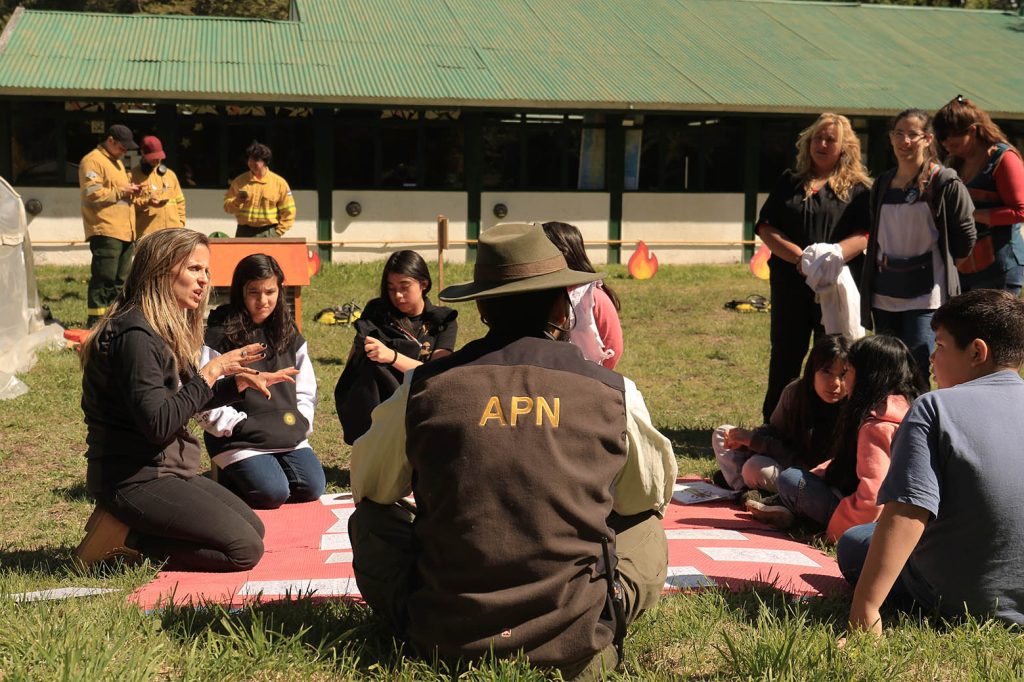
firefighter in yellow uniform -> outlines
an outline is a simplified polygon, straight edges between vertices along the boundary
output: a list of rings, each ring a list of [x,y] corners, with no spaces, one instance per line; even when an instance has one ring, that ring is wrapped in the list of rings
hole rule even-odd
[[[136,232],[136,218],[133,203],[141,188],[132,182],[121,159],[128,150],[139,149],[128,126],[115,124],[108,129],[106,139],[80,160],[79,180],[84,231],[92,255],[91,272],[87,295],[88,317],[87,325],[91,327],[104,314],[123,286],[130,264]]]
[[[293,195],[287,183],[282,177],[271,171],[268,166],[272,158],[271,150],[264,144],[253,142],[246,150],[249,171],[238,176],[231,182],[224,200],[224,211],[237,217],[236,237],[281,237],[294,225],[296,209]]]
[[[176,174],[161,162],[166,158],[160,141],[156,136],[146,136],[141,139],[142,163],[131,171],[132,182],[142,187],[135,203],[138,238],[151,232],[172,227],[185,227],[185,199]]]

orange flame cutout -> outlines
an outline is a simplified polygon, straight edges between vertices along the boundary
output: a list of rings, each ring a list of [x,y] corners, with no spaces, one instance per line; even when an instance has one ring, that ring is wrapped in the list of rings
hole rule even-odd
[[[750,260],[749,267],[752,274],[756,277],[762,280],[768,280],[770,272],[768,263],[771,253],[767,245],[762,244]]]
[[[321,259],[317,247],[312,247],[307,250],[307,263],[309,276],[312,277],[319,273],[321,266]]]
[[[628,261],[628,272],[634,279],[643,280],[652,278],[656,273],[658,269],[658,261],[656,255],[650,253],[647,246],[644,241],[639,241],[635,251]]]

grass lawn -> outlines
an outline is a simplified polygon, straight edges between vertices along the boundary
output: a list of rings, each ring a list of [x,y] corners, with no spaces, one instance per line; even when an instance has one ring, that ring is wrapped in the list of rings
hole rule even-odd
[[[304,600],[253,607],[230,613],[218,609],[173,609],[146,615],[126,603],[125,594],[153,578],[155,566],[106,568],[86,575],[75,574],[68,561],[92,506],[84,488],[84,427],[80,410],[81,378],[74,352],[43,352],[36,367],[23,378],[31,392],[0,405],[0,680],[214,680],[427,679],[518,680],[545,679],[520,661],[480,663],[466,670],[448,671],[429,662],[409,661],[369,611],[339,603]],[[854,636],[846,649],[836,649],[835,640],[843,632],[848,605],[842,597],[796,603],[769,589],[734,594],[712,590],[667,598],[635,624],[627,641],[626,679],[957,680],[1024,679],[1024,634],[1020,629],[972,622],[933,628],[894,617],[883,641]],[[708,473],[715,468],[708,443],[711,428],[723,422],[756,426],[767,372],[768,315],[727,312],[722,303],[752,293],[767,294],[767,284],[751,278],[744,266],[663,267],[653,281],[630,281],[622,267],[609,267],[610,281],[624,302],[625,355],[618,369],[635,381],[644,395],[656,426],[672,440],[682,472]],[[378,284],[380,263],[354,266],[327,266],[304,294],[304,328],[318,376],[320,401],[312,444],[324,463],[330,490],[347,490],[349,448],[343,444],[333,402],[333,389],[352,340],[352,329],[312,324],[312,314],[325,306],[369,300]],[[87,267],[39,267],[40,294],[60,321],[84,320]],[[66,586],[95,586],[117,590],[107,595],[62,601],[16,604],[9,594]],[[472,305],[461,305],[460,344],[481,335],[484,329]],[[470,279],[469,267],[446,266],[448,283]]]

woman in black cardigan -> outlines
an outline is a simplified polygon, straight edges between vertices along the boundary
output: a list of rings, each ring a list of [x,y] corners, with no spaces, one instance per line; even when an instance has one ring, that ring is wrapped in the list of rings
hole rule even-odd
[[[206,236],[181,227],[154,232],[140,240],[123,290],[83,346],[83,410],[87,428],[87,488],[98,502],[86,526],[86,536],[76,550],[76,563],[81,567],[118,556],[129,559],[146,557],[179,570],[223,571],[252,569],[263,554],[263,525],[246,504],[220,485],[197,474],[200,453],[198,441],[188,428],[188,422],[197,412],[239,400],[244,389],[255,389],[270,398],[269,386],[282,381],[293,381],[294,368],[262,373],[248,366],[264,357],[265,345],[254,343],[225,353],[199,368],[198,364],[209,283],[209,250]]]

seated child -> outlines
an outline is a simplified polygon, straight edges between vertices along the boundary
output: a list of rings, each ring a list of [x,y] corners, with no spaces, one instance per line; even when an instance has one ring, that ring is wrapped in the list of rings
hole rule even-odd
[[[842,409],[832,450],[832,458],[812,469],[788,468],[780,474],[777,482],[779,494],[777,503],[748,500],[746,504],[756,518],[781,528],[790,526],[797,516],[808,519],[826,529],[826,539],[834,543],[850,527],[876,520],[882,509],[876,502],[877,491],[889,468],[891,439],[913,400],[927,389],[910,352],[904,343],[895,337],[877,335],[858,340],[851,346],[846,381],[849,397]]]
[[[343,440],[350,445],[370,428],[372,410],[393,394],[400,384],[404,373],[426,362],[449,355],[455,348],[458,328],[457,311],[433,304],[426,295],[432,288],[431,277],[425,260],[416,251],[402,250],[391,254],[385,263],[380,280],[380,295],[367,303],[355,324],[356,334],[345,367],[336,385],[334,394],[337,412],[343,431]]]
[[[878,523],[855,527],[842,536],[837,549],[839,566],[849,582],[856,585],[850,615],[850,626],[881,633],[881,604],[908,610],[915,606],[953,619],[966,613],[976,618],[993,617],[1011,623],[1024,624],[1024,475],[1021,471],[1020,443],[1024,443],[1024,382],[1018,374],[1024,361],[1024,302],[1002,290],[978,289],[949,300],[936,311],[931,322],[937,341],[930,363],[939,389],[917,400],[894,440],[892,465],[877,498],[885,506]]]
[[[233,273],[229,303],[216,309],[210,316],[201,358],[204,363],[230,349],[250,343],[266,343],[266,359],[250,365],[259,371],[268,372],[287,367],[298,368],[294,384],[287,384],[274,391],[270,400],[254,392],[247,392],[242,402],[201,413],[198,418],[205,431],[205,443],[213,464],[219,471],[217,480],[233,491],[254,509],[274,509],[287,502],[300,502],[318,499],[325,489],[325,476],[322,466],[307,439],[312,432],[316,399],[316,381],[305,340],[297,330],[283,292],[284,275],[278,263],[270,256],[256,253],[241,260]]]
[[[718,427],[713,434],[712,445],[724,481],[735,490],[751,489],[777,492],[776,481],[781,470],[791,467],[813,468],[827,458],[841,405],[846,396],[845,382],[849,342],[846,337],[837,334],[823,336],[814,346],[806,362],[803,376],[791,382],[784,390],[768,424],[752,430],[725,425]]]

